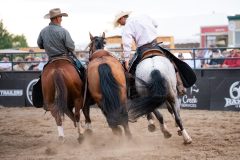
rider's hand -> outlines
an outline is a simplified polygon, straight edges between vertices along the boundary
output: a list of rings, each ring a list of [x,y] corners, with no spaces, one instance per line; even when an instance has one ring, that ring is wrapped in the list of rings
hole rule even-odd
[[[126,59],[125,62],[125,67],[128,71],[129,67],[129,59]]]

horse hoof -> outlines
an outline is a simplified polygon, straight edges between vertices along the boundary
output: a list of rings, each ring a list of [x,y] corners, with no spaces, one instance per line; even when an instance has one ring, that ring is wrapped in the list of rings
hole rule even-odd
[[[192,139],[188,139],[184,141],[184,144],[187,145],[192,143]]]
[[[77,140],[78,140],[79,144],[81,144],[83,142],[84,138],[85,137],[81,134],[80,134]]]
[[[164,138],[169,138],[173,135],[172,134],[168,132],[164,132]]]
[[[156,128],[154,124],[149,124],[148,126],[148,130],[149,132],[153,132],[157,129]]]
[[[84,133],[85,134],[88,136],[92,136],[93,132],[91,129],[86,129]]]
[[[179,130],[177,131],[179,136],[182,136],[182,132],[183,131]]]

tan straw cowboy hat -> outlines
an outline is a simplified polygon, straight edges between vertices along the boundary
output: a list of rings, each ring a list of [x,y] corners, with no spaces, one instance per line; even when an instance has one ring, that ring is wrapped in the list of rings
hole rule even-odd
[[[51,9],[48,14],[47,13],[44,17],[45,19],[49,19],[60,16],[65,16],[66,17],[69,15],[66,13],[61,13],[61,12],[60,8],[53,8],[55,9]]]
[[[113,22],[115,28],[116,27],[119,25],[118,21],[120,18],[125,16],[131,14],[131,11],[121,11],[115,15],[115,18]]]

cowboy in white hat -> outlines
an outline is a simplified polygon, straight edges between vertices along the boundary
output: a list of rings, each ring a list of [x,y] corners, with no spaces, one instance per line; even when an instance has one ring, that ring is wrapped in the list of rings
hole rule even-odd
[[[114,24],[115,27],[120,26],[118,25],[124,26],[122,30],[122,36],[123,54],[125,61],[125,66],[128,71],[132,74],[135,75],[136,66],[140,61],[142,57],[143,52],[144,52],[150,49],[156,49],[163,53],[163,52],[168,55],[172,54],[168,51],[160,47],[157,42],[158,33],[157,32],[157,26],[158,26],[155,20],[154,20],[150,17],[146,15],[128,18],[128,17],[131,12],[126,12],[122,11],[115,15]],[[182,95],[186,93],[186,89],[184,87],[181,79],[179,74],[176,74],[178,82],[178,90],[180,95]],[[132,49],[132,42],[134,41],[137,47],[136,52],[130,60],[130,56]],[[135,86],[134,84],[131,85]],[[131,95],[131,90],[130,93]]]
[[[126,20],[131,13],[131,11],[121,11],[115,15],[115,18],[113,24],[114,22],[114,27],[118,27],[120,25],[125,25],[126,21]]]
[[[137,59],[138,59],[142,56],[138,56],[141,54],[138,50],[140,47],[152,42],[158,37],[156,28],[157,24],[154,20],[149,17],[144,15],[142,16],[128,18],[131,13],[130,11],[121,11],[115,15],[115,18],[113,22],[115,27],[122,26],[124,26],[122,31],[122,35],[123,51],[125,62],[125,66],[128,70],[128,68],[130,57],[132,41],[134,40],[136,44],[137,48],[137,53],[133,55],[135,56],[131,62],[134,63],[133,60]],[[135,69],[136,68],[132,68],[134,71]],[[130,72],[131,70],[131,68],[130,67]]]

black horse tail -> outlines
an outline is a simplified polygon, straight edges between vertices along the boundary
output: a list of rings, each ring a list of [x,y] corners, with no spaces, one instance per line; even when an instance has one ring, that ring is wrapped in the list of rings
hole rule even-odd
[[[55,100],[53,108],[53,112],[54,114],[60,116],[58,117],[62,117],[65,115],[63,114],[68,112],[67,105],[67,93],[68,91],[66,86],[65,83],[62,73],[60,70],[56,70],[54,74],[55,93]]]
[[[100,86],[102,94],[102,100],[100,106],[102,110],[102,111],[105,116],[110,127],[123,124],[123,123],[128,121],[128,117],[126,109],[126,107],[121,105],[125,105],[126,104],[121,104],[120,97],[120,86],[114,77],[113,77],[111,69],[108,64],[104,63],[104,64],[99,65],[98,72],[99,72],[100,82]]]
[[[167,94],[167,85],[166,80],[161,74],[159,70],[153,70],[151,73],[151,79],[149,83],[145,82],[144,81],[139,79],[139,82],[145,87],[146,87],[148,93],[146,96],[137,98],[132,100],[128,111],[128,115],[130,120],[135,120],[139,117],[154,111],[154,110],[165,102]]]

